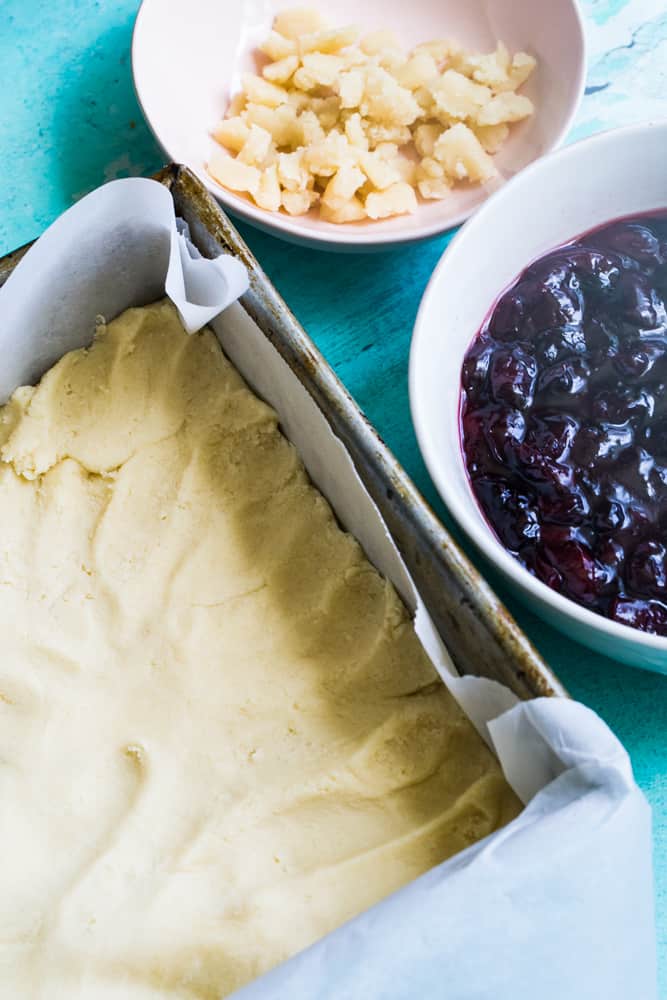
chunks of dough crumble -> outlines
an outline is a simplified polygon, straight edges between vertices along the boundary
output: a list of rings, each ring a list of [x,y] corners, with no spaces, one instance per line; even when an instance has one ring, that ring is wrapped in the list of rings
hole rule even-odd
[[[536,60],[522,51],[512,56],[501,41],[492,53],[472,53],[449,39],[422,43],[406,54],[394,33],[383,30],[361,37],[357,27],[329,28],[315,9],[297,8],[280,12],[259,51],[268,59],[259,74],[244,73],[241,89],[232,100],[226,116],[211,132],[218,145],[207,164],[208,173],[223,187],[249,196],[260,208],[301,216],[315,206],[324,220],[339,223],[383,218],[415,211],[419,195],[423,200],[446,199],[453,185],[486,183],[497,173],[493,158],[510,134],[509,125],[533,114],[531,99],[516,92],[534,71]],[[343,197],[353,171],[358,183]],[[285,157],[291,157],[289,174],[284,170]]]

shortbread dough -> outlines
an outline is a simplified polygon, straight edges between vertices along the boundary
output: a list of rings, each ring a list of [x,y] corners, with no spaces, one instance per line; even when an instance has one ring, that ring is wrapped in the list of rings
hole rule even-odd
[[[35,388],[20,388],[0,413],[0,992],[1,1000],[217,1000],[293,954],[429,868],[509,821],[520,809],[496,762],[436,676],[392,587],[370,566],[357,542],[339,528],[327,503],[311,484],[295,451],[278,429],[276,414],[247,388],[210,331],[188,336],[169,302],[128,311],[97,333],[92,347],[63,356]]]

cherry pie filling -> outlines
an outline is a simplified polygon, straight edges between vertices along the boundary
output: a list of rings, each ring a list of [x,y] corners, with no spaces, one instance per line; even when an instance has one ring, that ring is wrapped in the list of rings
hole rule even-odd
[[[467,471],[480,508],[503,546],[540,580],[576,602],[614,620],[648,632],[667,634],[667,210],[607,224],[533,262],[499,299],[466,354],[462,370],[461,439]]]

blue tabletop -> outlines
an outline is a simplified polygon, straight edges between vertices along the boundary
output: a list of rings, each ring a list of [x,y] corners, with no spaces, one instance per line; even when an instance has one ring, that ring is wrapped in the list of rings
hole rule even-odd
[[[132,88],[129,48],[137,0],[2,0],[0,5],[0,60],[3,82],[0,119],[0,148],[5,166],[0,192],[0,255],[32,239],[77,198],[108,179],[152,173],[164,160],[142,119]],[[287,245],[242,225],[241,232],[278,289],[401,462],[446,523],[447,518],[421,461],[410,421],[407,394],[407,360],[412,324],[425,285],[449,237],[379,255],[338,256],[335,261],[336,284],[331,284],[332,255]],[[623,666],[579,646],[547,626],[511,599],[497,580],[491,580],[526,631],[575,697],[598,711],[629,750],[637,780],[653,805],[658,942],[663,996],[667,996],[667,678]],[[663,0],[584,0],[589,62],[586,94],[568,141],[614,126],[666,115],[667,13]]]

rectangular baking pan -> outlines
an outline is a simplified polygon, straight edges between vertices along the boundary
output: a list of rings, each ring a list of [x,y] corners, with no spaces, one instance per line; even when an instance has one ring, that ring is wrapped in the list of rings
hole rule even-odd
[[[251,287],[239,301],[318,405],[333,430],[347,448],[362,481],[377,506],[401,554],[426,607],[460,673],[484,676],[499,681],[522,699],[544,696],[566,696],[565,689],[470,562],[447,532],[275,290],[229,219],[187,168],[171,164],[155,177],[171,191],[176,213],[188,224],[193,242],[204,257],[214,257],[225,251],[240,259],[248,269]],[[6,281],[28,246],[0,259],[0,286]]]

